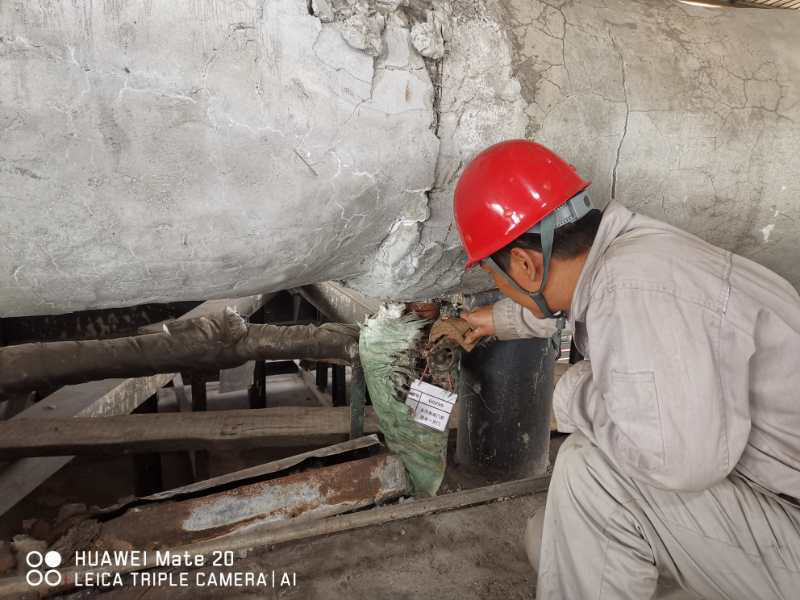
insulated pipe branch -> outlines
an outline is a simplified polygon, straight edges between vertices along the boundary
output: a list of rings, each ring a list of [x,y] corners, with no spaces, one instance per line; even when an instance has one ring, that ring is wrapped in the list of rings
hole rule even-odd
[[[106,340],[70,341],[25,344],[0,348],[0,396],[7,393],[61,385],[70,385],[109,378],[146,376],[180,371],[231,368],[252,360],[298,359],[319,360],[340,364],[352,364],[357,356],[358,330],[356,326],[335,324],[287,326],[249,324],[233,310],[228,309],[214,316],[164,323],[161,332]]]

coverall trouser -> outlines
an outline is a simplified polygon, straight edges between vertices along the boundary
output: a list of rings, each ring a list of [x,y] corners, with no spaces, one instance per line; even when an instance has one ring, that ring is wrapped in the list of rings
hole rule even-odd
[[[564,441],[557,458],[547,498],[539,556],[537,598],[541,600],[642,600],[654,597],[660,572],[694,595],[708,599],[743,600],[800,599],[800,507],[757,490],[745,480],[735,475],[702,492],[674,492],[658,489],[633,480],[622,474],[598,448],[577,432]],[[536,540],[527,539],[528,553],[535,553]]]

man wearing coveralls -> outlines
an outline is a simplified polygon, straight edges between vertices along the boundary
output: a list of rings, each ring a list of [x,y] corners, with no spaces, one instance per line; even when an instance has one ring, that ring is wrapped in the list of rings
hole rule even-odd
[[[465,169],[455,192],[455,216],[470,265],[481,264],[508,299],[463,315],[473,327],[471,339],[493,334],[502,339],[553,336],[567,318],[583,360],[570,367],[555,388],[553,403],[559,430],[572,433],[558,453],[544,511],[529,522],[526,544],[531,561],[538,570],[537,597],[544,599],[646,599],[654,597],[659,574],[666,574],[691,594],[707,599],[800,599],[800,297],[790,284],[770,270],[659,221],[634,213],[612,200],[602,213],[592,208],[587,184],[569,165],[545,147],[522,139],[494,145],[477,156]]]

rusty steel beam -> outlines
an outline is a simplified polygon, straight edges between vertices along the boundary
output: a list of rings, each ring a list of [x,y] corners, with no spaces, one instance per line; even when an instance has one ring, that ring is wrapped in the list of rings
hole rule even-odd
[[[209,540],[257,526],[280,524],[299,519],[318,519],[369,506],[408,494],[410,485],[401,461],[392,454],[380,454],[375,456],[302,472],[271,480],[243,485],[229,490],[191,499],[151,504],[138,507],[104,523],[96,543],[103,547],[112,547],[121,543],[139,549],[162,548]]]
[[[354,453],[375,452],[382,445],[377,435],[373,434],[332,445],[319,448],[221,475],[199,482],[195,482],[176,488],[141,497],[127,497],[119,503],[93,511],[93,515],[102,515],[119,512],[134,503],[157,502],[172,499],[177,499],[211,493],[218,488],[229,488],[236,484],[242,484],[249,481],[273,479],[290,470],[295,469],[307,462],[325,460],[333,456]]]

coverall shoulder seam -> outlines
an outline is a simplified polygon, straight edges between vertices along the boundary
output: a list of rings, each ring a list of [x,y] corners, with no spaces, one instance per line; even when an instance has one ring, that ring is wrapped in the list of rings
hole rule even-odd
[[[676,299],[698,306],[723,317],[724,312],[719,304],[713,301],[696,297],[692,297],[678,292],[673,288],[656,282],[646,282],[635,280],[618,280],[601,286],[592,293],[591,300],[597,300],[606,294],[612,294],[618,291],[627,291],[650,292],[671,296]]]

